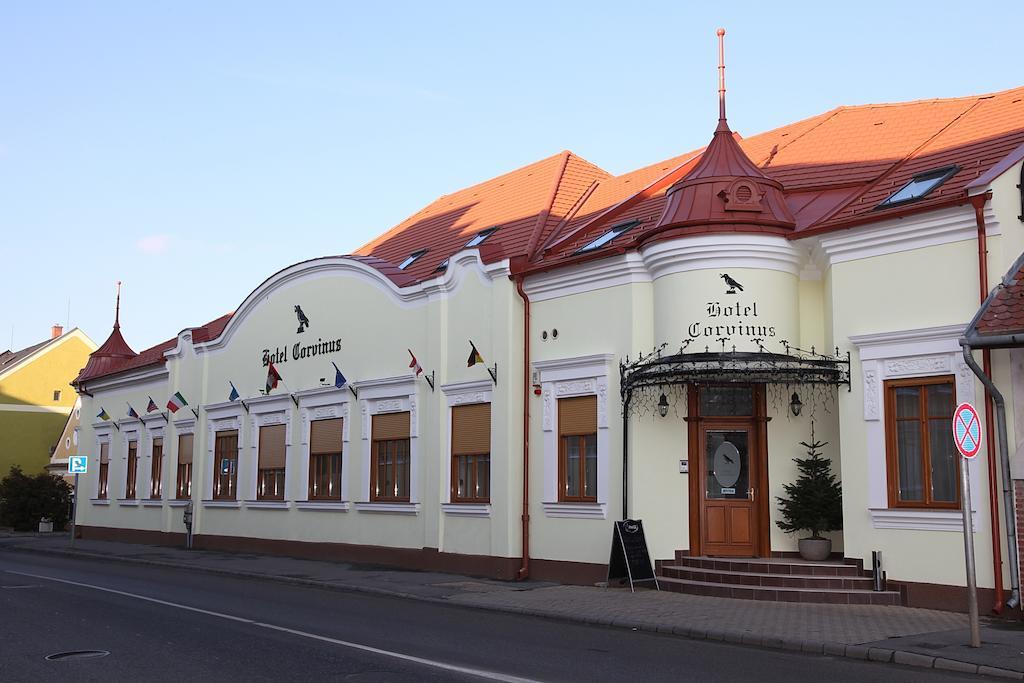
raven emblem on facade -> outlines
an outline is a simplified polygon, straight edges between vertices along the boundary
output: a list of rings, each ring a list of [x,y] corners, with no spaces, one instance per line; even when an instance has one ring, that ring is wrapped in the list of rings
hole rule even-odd
[[[728,288],[725,294],[736,294],[737,290],[742,291],[744,290],[743,286],[738,282],[732,278],[727,274],[720,274],[720,276],[725,282]]]
[[[304,313],[299,305],[294,306],[294,310],[296,314],[299,325],[296,333],[303,333],[309,325],[309,321],[307,317]]]

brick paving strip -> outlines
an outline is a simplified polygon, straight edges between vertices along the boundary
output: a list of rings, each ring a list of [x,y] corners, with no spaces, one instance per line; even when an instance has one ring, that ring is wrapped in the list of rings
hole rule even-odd
[[[4,535],[0,534],[0,549],[165,566],[340,590],[385,595],[583,623],[768,648],[861,659],[1022,680],[1024,676],[1024,626],[986,620],[982,627],[983,648],[973,650],[963,645],[967,640],[966,616],[957,613],[901,607],[760,602],[642,590],[632,593],[625,589],[557,585],[540,582],[511,583],[453,575],[250,554],[186,550],[179,548],[96,541],[76,541],[75,549],[69,549],[67,535]]]

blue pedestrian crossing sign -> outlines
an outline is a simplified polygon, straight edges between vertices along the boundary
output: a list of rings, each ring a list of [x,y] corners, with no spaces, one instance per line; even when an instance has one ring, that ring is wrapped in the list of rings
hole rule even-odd
[[[971,459],[975,457],[980,449],[982,439],[981,434],[981,423],[977,412],[973,405],[965,402],[958,405],[954,413],[952,426],[953,430],[954,441],[958,450],[964,458]]]
[[[88,456],[83,455],[69,456],[69,464],[68,468],[69,474],[86,474],[88,467]]]

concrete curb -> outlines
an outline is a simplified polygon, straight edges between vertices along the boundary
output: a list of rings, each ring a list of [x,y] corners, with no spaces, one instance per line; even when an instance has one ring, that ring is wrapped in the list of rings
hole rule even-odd
[[[542,618],[569,623],[577,623],[677,636],[693,640],[708,640],[776,650],[841,657],[929,669],[986,675],[1013,680],[1024,680],[1024,672],[942,658],[906,651],[824,641],[792,639],[733,631],[667,625],[619,618],[605,618],[571,617],[529,608],[465,604],[447,599],[361,585],[336,583],[174,562],[151,560],[68,549],[34,548],[18,545],[0,545],[0,550],[101,561],[113,561],[177,569],[184,569],[216,575],[238,577],[345,592],[416,600],[456,608],[482,610]]]

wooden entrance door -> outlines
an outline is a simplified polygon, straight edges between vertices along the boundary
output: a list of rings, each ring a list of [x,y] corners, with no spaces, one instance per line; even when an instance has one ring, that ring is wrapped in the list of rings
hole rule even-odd
[[[755,502],[755,490],[757,458],[751,456],[751,447],[755,441],[753,425],[742,426],[733,424],[708,422],[702,425],[702,521],[702,543],[704,555],[750,557],[757,555],[756,543],[759,527]]]
[[[690,553],[699,555],[733,557],[755,557],[768,555],[768,511],[763,491],[767,491],[766,405],[764,387],[756,385],[691,387],[688,399],[690,522]]]

